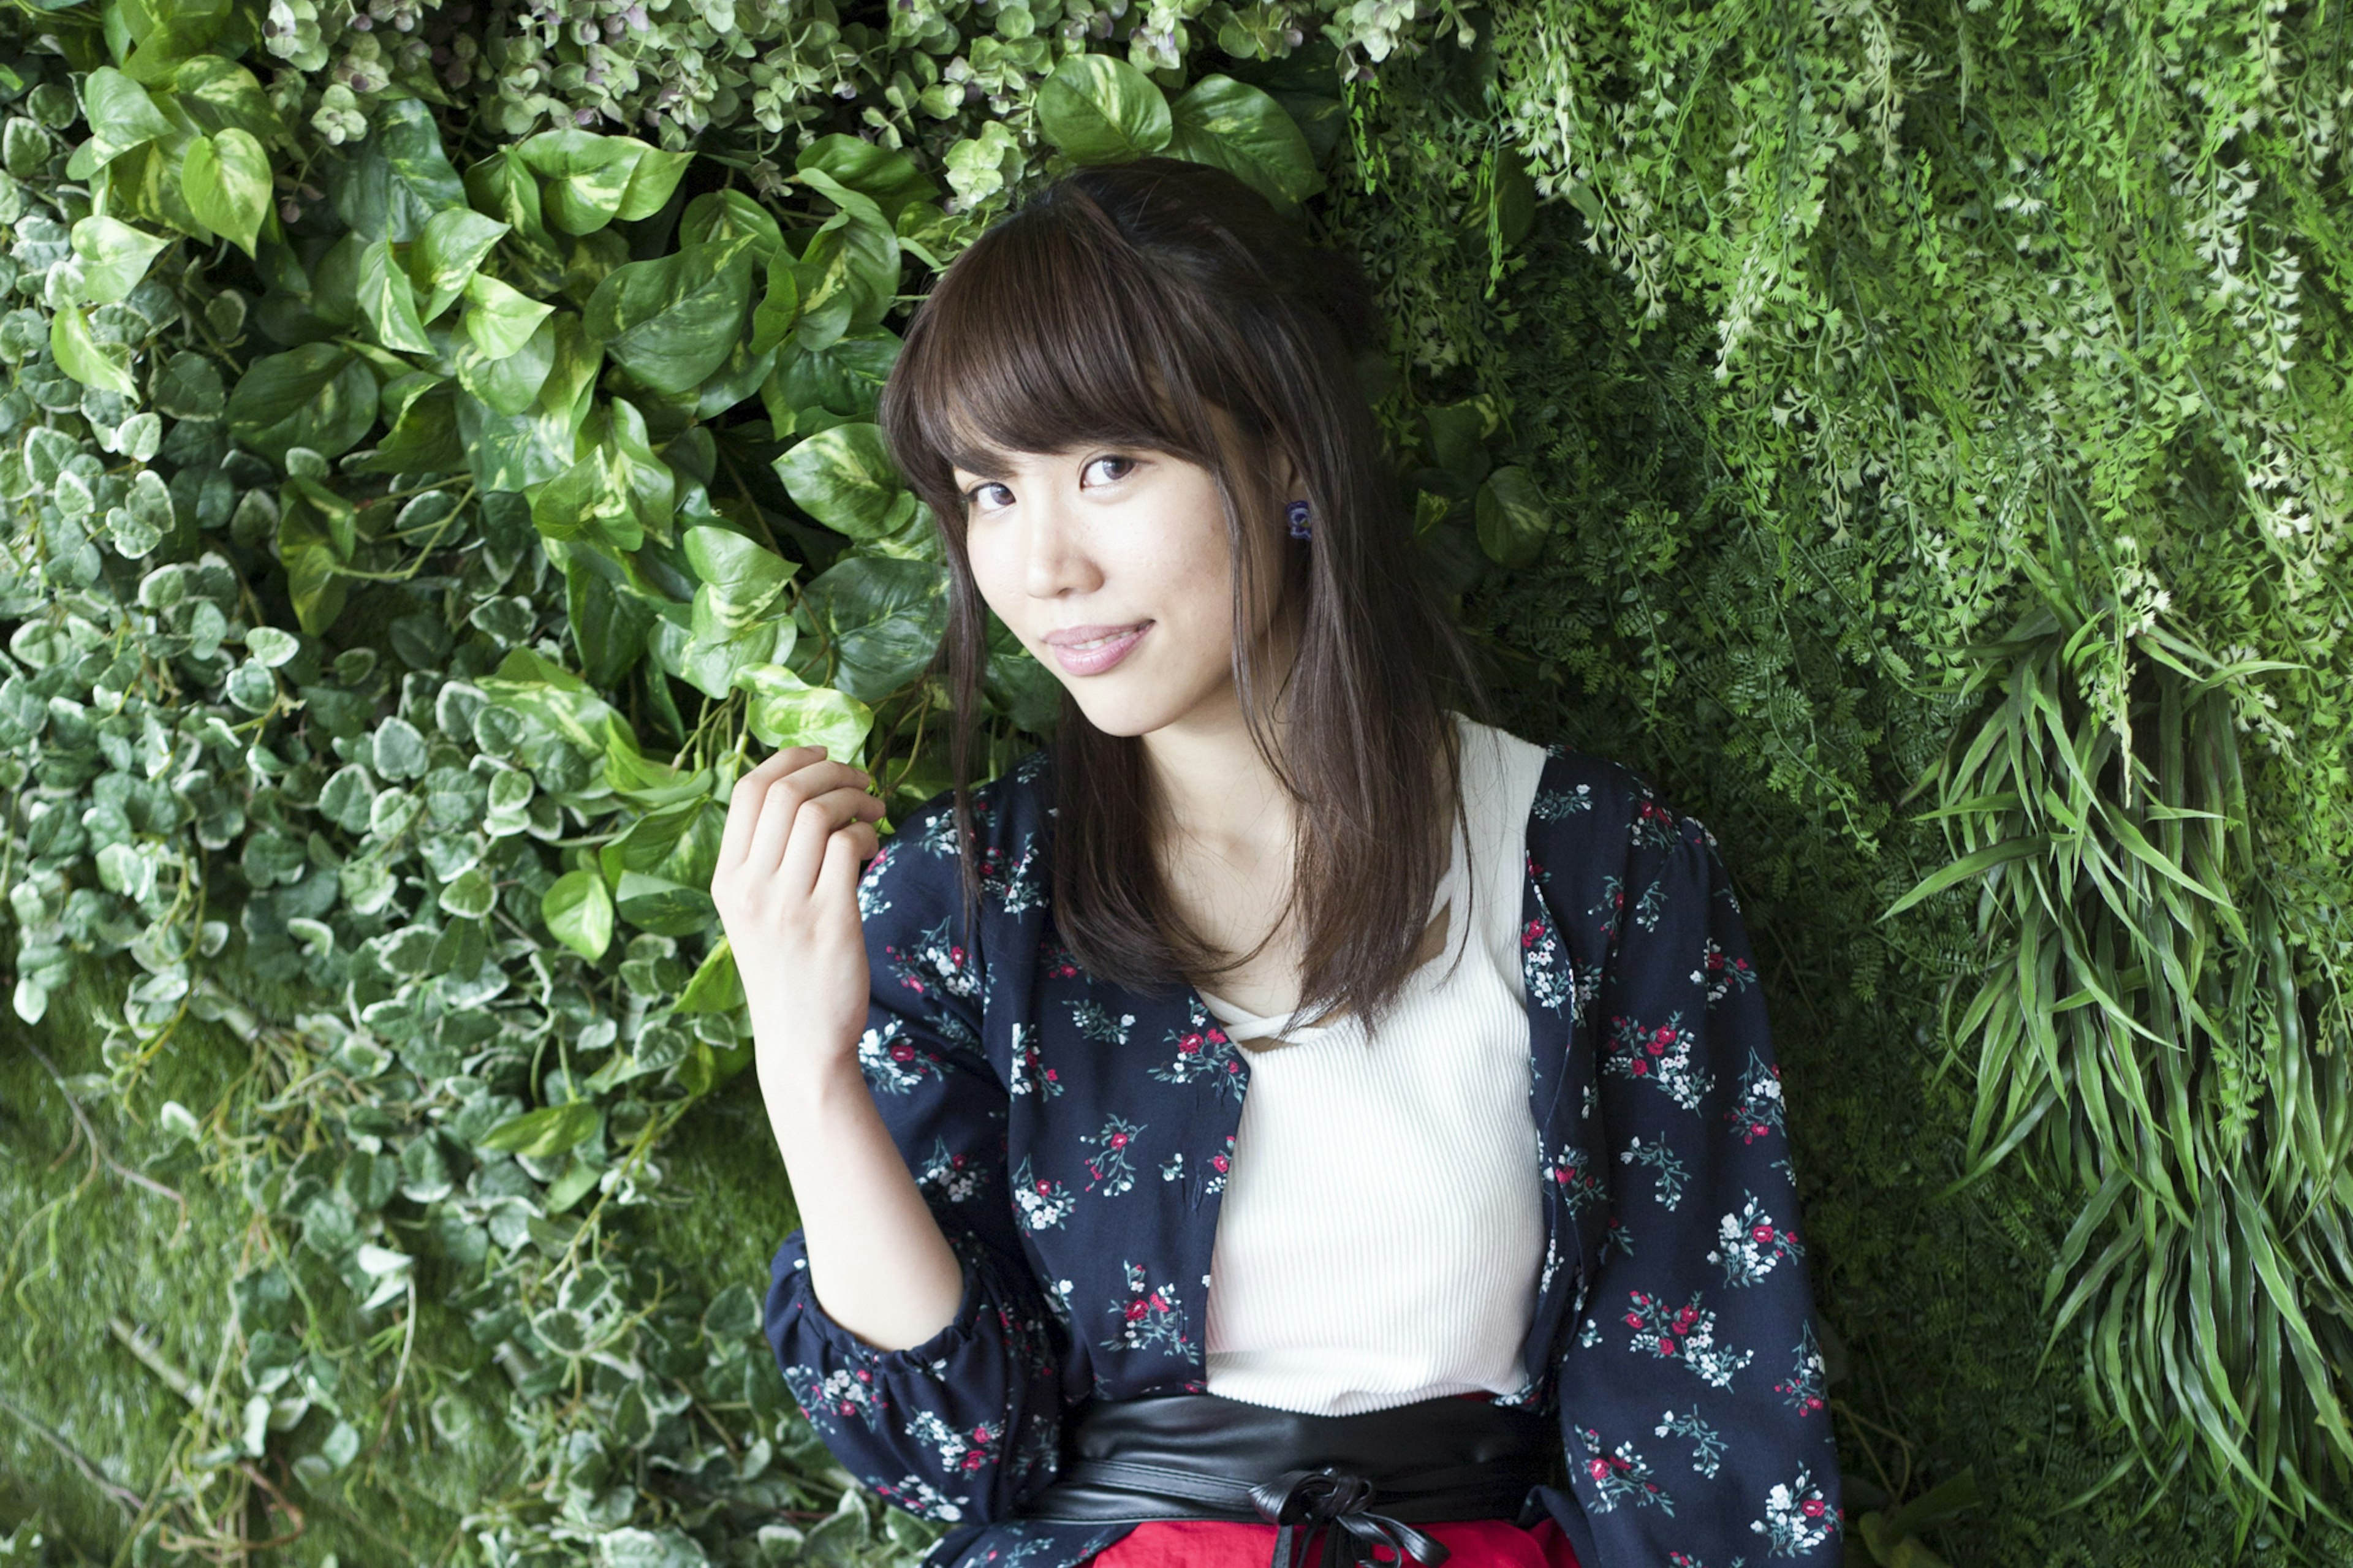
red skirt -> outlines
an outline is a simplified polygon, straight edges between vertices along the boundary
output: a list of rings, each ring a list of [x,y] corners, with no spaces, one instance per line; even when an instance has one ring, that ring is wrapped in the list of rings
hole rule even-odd
[[[1142,1522],[1129,1534],[1089,1560],[1092,1568],[1266,1568],[1273,1549],[1276,1529],[1271,1524],[1204,1520],[1170,1520]],[[1548,1516],[1525,1531],[1502,1519],[1417,1524],[1415,1528],[1445,1546],[1451,1553],[1443,1568],[1582,1568],[1570,1542]],[[1395,1556],[1388,1547],[1374,1547],[1376,1560],[1389,1563]]]

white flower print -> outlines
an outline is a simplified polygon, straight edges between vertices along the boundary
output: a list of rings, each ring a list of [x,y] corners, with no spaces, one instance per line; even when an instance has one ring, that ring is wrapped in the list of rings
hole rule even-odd
[[[1243,1093],[1244,1077],[1241,1063],[1230,1040],[1197,998],[1187,996],[1188,1018],[1185,1027],[1169,1029],[1163,1047],[1171,1054],[1167,1063],[1148,1068],[1149,1076],[1159,1081],[1180,1084],[1208,1082],[1222,1093],[1239,1101]]]
[[[1013,1097],[1035,1093],[1042,1100],[1050,1100],[1064,1091],[1057,1070],[1043,1067],[1039,1028],[1024,1021],[1017,1020],[1011,1026],[1010,1075],[1007,1091]]]
[[[1648,787],[1641,787],[1641,799],[1635,803],[1634,814],[1629,824],[1630,839],[1636,847],[1669,847],[1677,841],[1678,834],[1675,817],[1658,803],[1652,792]]]
[[[1595,807],[1591,785],[1581,783],[1567,790],[1539,788],[1532,805],[1531,815],[1537,820],[1550,822],[1589,812]]]
[[[1544,1178],[1554,1184],[1565,1202],[1567,1213],[1572,1218],[1588,1205],[1607,1202],[1609,1195],[1608,1184],[1600,1172],[1589,1168],[1589,1152],[1578,1144],[1566,1144],[1545,1164]]]
[[[1694,1060],[1694,1032],[1683,1026],[1683,1014],[1678,1008],[1662,1024],[1651,1025],[1623,1016],[1610,1019],[1611,1037],[1603,1063],[1603,1071],[1654,1083],[1683,1109],[1696,1111],[1715,1082],[1714,1074],[1697,1067]]]
[[[1201,1182],[1199,1196],[1219,1194],[1224,1190],[1231,1165],[1235,1136],[1229,1133],[1225,1139],[1223,1151],[1212,1155],[1209,1162],[1210,1174]],[[1180,1150],[1159,1167],[1162,1179],[1166,1182],[1177,1182],[1183,1180],[1185,1154]]]
[[[1773,1385],[1801,1415],[1810,1415],[1825,1408],[1823,1391],[1825,1367],[1810,1320],[1802,1324],[1799,1344],[1793,1349],[1794,1365],[1789,1377]]]
[[[859,1063],[871,1086],[878,1092],[903,1095],[926,1079],[938,1080],[942,1075],[937,1059],[902,1037],[905,1021],[896,1016],[888,1017],[879,1028],[869,1028],[862,1034],[858,1049]]]
[[[1654,1171],[1654,1195],[1664,1208],[1673,1211],[1682,1196],[1687,1173],[1681,1158],[1664,1142],[1654,1139],[1647,1142],[1638,1135],[1630,1139],[1620,1156],[1621,1163],[1640,1163]]]
[[[979,996],[982,974],[964,945],[949,940],[949,921],[944,918],[924,932],[912,952],[905,952],[887,943],[883,948],[902,984],[929,999],[942,994],[967,1000]]]
[[[1743,1210],[1737,1215],[1726,1213],[1719,1222],[1719,1246],[1706,1255],[1706,1260],[1725,1267],[1726,1284],[1736,1286],[1753,1285],[1765,1278],[1783,1257],[1805,1257],[1803,1247],[1794,1234],[1777,1226],[1753,1194],[1747,1194]]]
[[[1623,1320],[1634,1331],[1629,1350],[1682,1363],[1712,1387],[1729,1388],[1733,1373],[1748,1364],[1755,1352],[1717,1346],[1715,1341],[1715,1313],[1700,1310],[1700,1292],[1694,1292],[1688,1304],[1670,1310],[1664,1302],[1642,1291],[1630,1291],[1630,1308]]]
[[[938,1415],[928,1410],[916,1412],[906,1426],[909,1432],[934,1450],[941,1468],[951,1473],[978,1471],[993,1461],[1004,1430],[1002,1423],[981,1423],[966,1432],[951,1429]]]
[[[1184,1355],[1191,1345],[1187,1315],[1173,1284],[1153,1288],[1144,1267],[1123,1261],[1127,1288],[1126,1300],[1114,1300],[1105,1310],[1120,1321],[1113,1335],[1101,1342],[1104,1349],[1134,1351],[1157,1347],[1173,1355]]]
[[[1136,1022],[1134,1015],[1114,1016],[1092,999],[1071,1003],[1071,1011],[1073,1023],[1082,1037],[1113,1046],[1125,1046],[1129,1028]]]
[[[1025,1156],[1012,1175],[1013,1197],[1022,1222],[1032,1233],[1062,1226],[1075,1207],[1075,1199],[1063,1184],[1035,1176],[1029,1158]]]
[[[826,1373],[807,1365],[795,1364],[783,1369],[784,1379],[804,1413],[820,1433],[839,1430],[842,1422],[855,1418],[871,1430],[879,1429],[882,1414],[890,1405],[874,1384],[871,1373],[843,1369]]]
[[[971,1501],[967,1494],[958,1494],[951,1499],[919,1477],[911,1475],[895,1483],[874,1482],[871,1488],[877,1495],[922,1518],[953,1523],[963,1519],[963,1508]]]
[[[1044,903],[1043,890],[1036,873],[1040,852],[1033,836],[1025,834],[1019,852],[1008,863],[1000,847],[990,845],[982,853],[978,874],[984,896],[994,899],[1002,913],[1018,914]]]
[[[1109,1117],[1099,1133],[1081,1136],[1080,1142],[1096,1146],[1098,1152],[1084,1162],[1090,1176],[1082,1190],[1107,1197],[1122,1195],[1134,1188],[1135,1177],[1131,1152],[1135,1136],[1145,1130],[1145,1124],[1132,1123],[1115,1115]]]
[[[1596,1512],[1612,1512],[1623,1501],[1641,1507],[1656,1506],[1671,1517],[1674,1510],[1673,1499],[1652,1478],[1651,1467],[1628,1440],[1620,1442],[1613,1451],[1604,1452],[1599,1430],[1578,1427],[1578,1435],[1588,1455],[1583,1468],[1597,1494]]]
[[[1767,1537],[1768,1556],[1793,1556],[1810,1551],[1828,1541],[1839,1526],[1838,1517],[1829,1505],[1821,1489],[1812,1483],[1810,1470],[1801,1469],[1792,1482],[1775,1485],[1767,1496],[1764,1518],[1750,1522],[1750,1530]]]
[[[893,905],[881,891],[881,878],[898,847],[896,843],[883,847],[869,863],[856,884],[857,900],[861,921],[871,921],[891,910]]]
[[[950,1203],[966,1202],[979,1192],[983,1184],[983,1172],[972,1165],[967,1155],[951,1151],[944,1138],[935,1138],[934,1149],[917,1177],[919,1186],[934,1188]]]
[[[1711,1007],[1726,996],[1743,992],[1757,983],[1757,973],[1748,960],[1730,958],[1712,935],[1706,939],[1701,969],[1694,974],[1694,982],[1705,985],[1706,1005]]]
[[[1718,1432],[1705,1425],[1695,1409],[1679,1417],[1672,1409],[1663,1413],[1661,1424],[1653,1429],[1656,1436],[1680,1435],[1691,1438],[1694,1443],[1693,1468],[1709,1479],[1716,1474],[1725,1444]]]
[[[1735,1103],[1724,1115],[1745,1144],[1752,1144],[1758,1139],[1784,1130],[1784,1105],[1778,1064],[1765,1062],[1752,1045]]]
[[[1524,922],[1521,933],[1524,985],[1530,1001],[1557,1014],[1573,1002],[1577,994],[1576,970],[1539,899],[1537,917]]]

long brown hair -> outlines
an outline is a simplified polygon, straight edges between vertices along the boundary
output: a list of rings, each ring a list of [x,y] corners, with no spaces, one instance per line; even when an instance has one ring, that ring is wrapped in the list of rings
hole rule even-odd
[[[1469,646],[1434,594],[1405,499],[1355,373],[1357,355],[1378,349],[1377,314],[1361,268],[1345,252],[1315,246],[1245,182],[1217,167],[1157,156],[1064,174],[976,239],[943,273],[911,321],[877,415],[900,473],[941,528],[951,585],[944,658],[952,695],[952,772],[967,921],[979,898],[967,780],[987,620],[965,547],[965,503],[952,471],[998,472],[1001,452],[1057,453],[1082,441],[1128,443],[1194,462],[1217,479],[1233,553],[1236,689],[1256,748],[1297,804],[1297,854],[1285,918],[1304,919],[1299,1018],[1350,1009],[1374,1026],[1413,970],[1448,850],[1434,829],[1442,813],[1464,826],[1453,705],[1483,721],[1488,709]],[[1064,689],[1055,740],[1051,915],[1071,956],[1095,976],[1149,994],[1243,963],[1211,946],[1172,907],[1156,853],[1164,825],[1140,741],[1096,730]],[[1265,726],[1252,631],[1275,613],[1297,616],[1296,659],[1277,696],[1289,710],[1287,753],[1277,756]],[[1250,533],[1288,528],[1272,455],[1290,457],[1311,506],[1313,542],[1286,544],[1279,582],[1265,582]]]

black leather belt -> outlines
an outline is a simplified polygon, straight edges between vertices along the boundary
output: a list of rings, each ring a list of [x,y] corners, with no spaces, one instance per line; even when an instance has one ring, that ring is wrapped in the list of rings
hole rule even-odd
[[[1331,1416],[1278,1410],[1206,1393],[1088,1403],[1066,1421],[1060,1478],[1018,1510],[1018,1517],[1103,1522],[1200,1518],[1276,1525],[1271,1568],[1304,1568],[1317,1531],[1324,1531],[1323,1568],[1369,1563],[1375,1544],[1430,1568],[1447,1561],[1449,1550],[1411,1524],[1521,1516],[1531,1489],[1550,1481],[1560,1439],[1552,1423],[1526,1409],[1474,1399],[1441,1397],[1352,1415]]]

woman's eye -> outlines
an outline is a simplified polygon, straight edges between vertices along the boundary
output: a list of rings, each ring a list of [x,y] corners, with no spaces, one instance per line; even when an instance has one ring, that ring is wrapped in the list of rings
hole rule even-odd
[[[976,486],[965,494],[969,507],[986,491],[994,490],[1001,490],[1006,488],[999,482],[989,481]]]
[[[1091,467],[1104,464],[1121,465],[1121,471],[1107,476],[1110,482],[1116,482],[1133,471],[1136,464],[1134,459],[1120,455],[1106,455],[1096,459]]]

